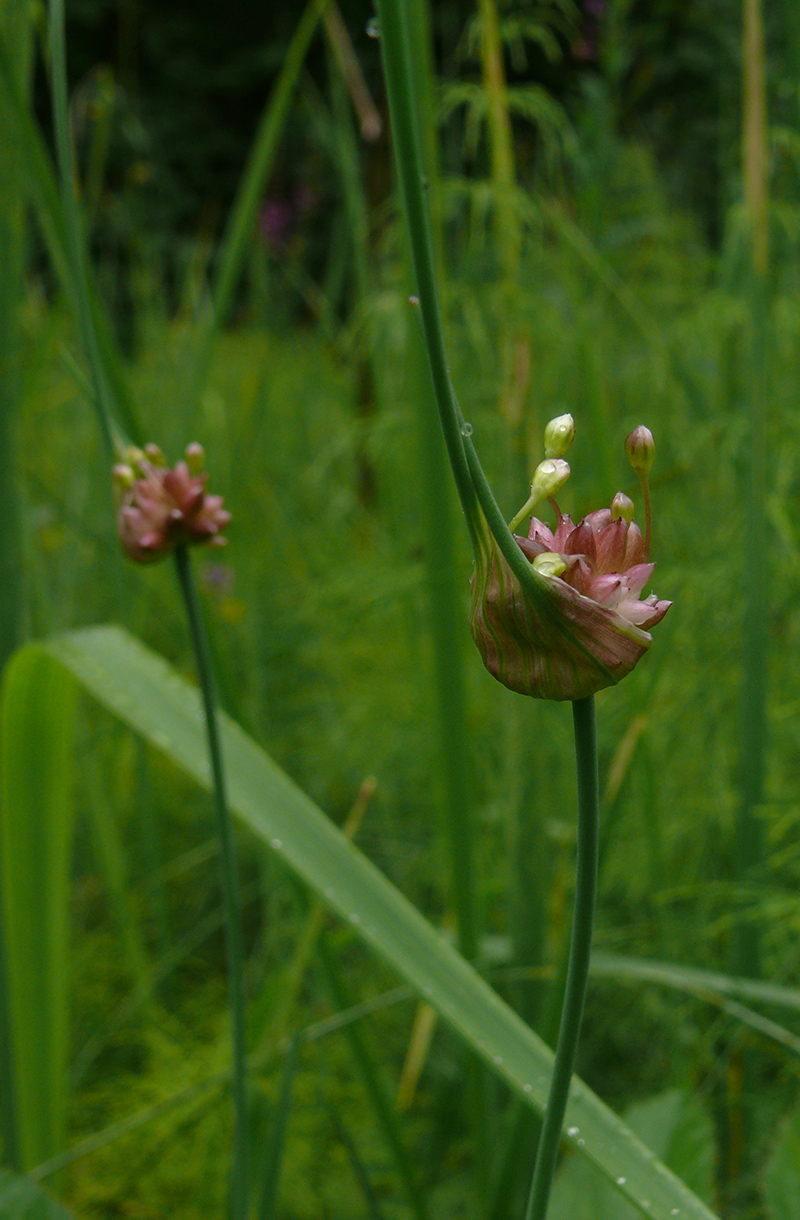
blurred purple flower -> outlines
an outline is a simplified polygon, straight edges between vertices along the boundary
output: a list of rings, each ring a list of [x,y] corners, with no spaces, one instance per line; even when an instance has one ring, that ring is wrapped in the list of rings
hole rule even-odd
[[[280,252],[286,247],[293,231],[295,220],[295,215],[291,203],[285,199],[278,196],[264,201],[261,211],[259,220],[261,233],[266,243],[276,251]]]

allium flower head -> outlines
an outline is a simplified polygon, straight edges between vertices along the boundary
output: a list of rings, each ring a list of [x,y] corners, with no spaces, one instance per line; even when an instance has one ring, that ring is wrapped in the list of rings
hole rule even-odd
[[[672,603],[642,594],[656,566],[649,562],[646,537],[633,520],[633,506],[628,497],[618,492],[610,508],[593,511],[576,524],[550,499],[556,518],[554,528],[532,515],[527,537],[513,535],[520,550],[530,564],[538,596],[524,592],[484,521],[472,584],[471,631],[486,666],[495,677],[512,690],[539,698],[565,700],[581,699],[615,683],[631,671],[653,642],[648,630],[662,619]]]
[[[158,446],[148,445],[144,452],[132,449],[127,452],[126,461],[114,467],[114,479],[118,501],[117,524],[119,538],[126,554],[138,563],[151,563],[170,553],[180,544],[192,545],[203,543],[217,547],[225,545],[226,539],[221,535],[232,517],[223,507],[223,497],[206,493],[207,473],[203,470],[204,456],[201,446],[194,442],[186,449],[186,458],[173,468],[167,466]]]

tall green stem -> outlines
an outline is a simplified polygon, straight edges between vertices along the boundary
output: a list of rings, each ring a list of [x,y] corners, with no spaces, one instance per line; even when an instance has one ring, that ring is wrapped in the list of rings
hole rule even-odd
[[[215,688],[209,648],[188,551],[185,545],[179,545],[175,552],[176,570],[186,612],[196,664],[204,712],[213,788],[213,798],[216,827],[220,845],[220,878],[224,904],[233,1046],[232,1085],[234,1112],[234,1129],[230,1203],[231,1220],[247,1220],[248,1162],[245,1010],[241,921],[241,908],[232,823],[227,802],[225,776],[217,716]]]
[[[577,864],[575,904],[566,987],[549,1096],[539,1143],[526,1216],[526,1220],[544,1220],[550,1195],[563,1120],[576,1058],[588,977],[596,896],[599,848],[599,792],[594,697],[590,696],[573,702],[573,711],[577,772],[578,806]]]
[[[103,362],[93,318],[87,275],[82,226],[74,188],[74,173],[68,99],[64,19],[64,0],[49,0],[49,40],[51,67],[53,117],[65,232],[66,257],[73,282],[81,341],[88,360],[92,382],[93,398],[107,459],[113,461],[115,432],[111,393],[103,369]]]
[[[751,259],[748,281],[750,304],[750,338],[747,368],[747,386],[749,434],[744,540],[745,562],[749,569],[765,535],[766,466],[768,425],[767,420],[768,265],[767,124],[765,57],[763,22],[760,0],[744,0],[743,59],[744,63],[743,168],[745,208]],[[764,759],[767,734],[766,713],[768,650],[769,557],[758,564],[758,574],[748,571],[744,621],[744,666],[740,779],[741,796],[736,829],[737,877],[742,881],[763,858],[763,827],[757,812],[763,798]],[[760,972],[759,932],[755,923],[741,920],[735,934],[736,971],[755,978]]]
[[[459,496],[474,540],[475,522],[475,497],[465,455],[461,430],[462,422],[450,379],[445,350],[443,327],[435,272],[432,235],[425,192],[422,156],[415,101],[414,79],[404,7],[401,0],[377,0],[380,21],[382,56],[388,96],[397,171],[425,340],[442,429]]]

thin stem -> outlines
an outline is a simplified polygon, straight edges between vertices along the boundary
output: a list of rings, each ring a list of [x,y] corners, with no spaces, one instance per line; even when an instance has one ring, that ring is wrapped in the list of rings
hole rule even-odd
[[[67,81],[64,18],[64,0],[50,0],[48,23],[54,132],[63,211],[66,254],[74,289],[80,336],[90,370],[92,382],[92,394],[107,460],[113,461],[116,432],[111,397],[105,375],[93,318],[87,276],[83,231],[74,186],[74,176]]]
[[[526,1220],[545,1220],[580,1033],[588,975],[597,884],[599,833],[599,794],[594,697],[590,696],[573,702],[573,713],[577,771],[578,803],[577,865],[575,905],[565,992],[550,1091],[539,1143],[526,1216]]]
[[[396,165],[425,340],[442,428],[460,500],[474,541],[475,498],[465,456],[462,436],[463,420],[453,389],[448,368],[434,262],[433,241],[425,191],[423,165],[414,90],[415,86],[404,6],[400,0],[377,0],[380,25],[382,56],[389,104]]]
[[[213,799],[216,827],[220,845],[220,878],[224,904],[232,1030],[232,1089],[234,1112],[234,1128],[230,1199],[230,1220],[247,1220],[248,1168],[246,1061],[246,1038],[241,925],[241,908],[232,823],[227,803],[225,778],[217,715],[214,681],[208,643],[188,551],[185,545],[179,545],[175,552],[176,569],[188,621],[202,698],[213,787]]]
[[[649,560],[652,536],[652,518],[651,499],[649,485],[649,479],[647,473],[640,473],[639,477],[643,501],[643,507],[645,522],[644,549],[645,561]]]

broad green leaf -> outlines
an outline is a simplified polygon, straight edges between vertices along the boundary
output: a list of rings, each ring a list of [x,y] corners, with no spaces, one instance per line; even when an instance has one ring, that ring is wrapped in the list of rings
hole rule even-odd
[[[22,1167],[29,1167],[57,1153],[63,1146],[68,1056],[68,1017],[69,877],[73,815],[71,786],[76,685],[68,673],[54,666],[41,650],[24,648],[15,653],[5,670],[0,698],[0,870],[7,991],[11,1031],[14,1107],[18,1154]]]
[[[229,775],[231,809],[387,961],[519,1095],[541,1112],[547,1099],[553,1054],[476,972],[235,723],[222,716],[222,733]],[[183,771],[208,788],[209,773],[198,693],[160,658],[123,631],[112,627],[99,627],[65,635],[24,651],[49,656],[66,666],[95,698],[174,761]],[[567,1139],[610,1180],[624,1179],[617,1189],[645,1215],[663,1220],[679,1215],[694,1220],[713,1220],[713,1215],[585,1085],[575,1080],[566,1117]]]
[[[74,1220],[73,1214],[45,1193],[35,1182],[0,1169],[0,1220]]]
[[[800,1106],[790,1114],[782,1128],[765,1173],[764,1190],[769,1220],[800,1220]]]
[[[677,1090],[670,1091],[632,1106],[625,1113],[626,1124],[638,1137],[703,1198],[711,1198],[713,1188],[714,1134],[711,1120],[695,1097]],[[547,1220],[635,1220],[636,1212],[586,1159],[570,1156],[556,1177]],[[679,1216],[680,1210],[672,1214]]]

